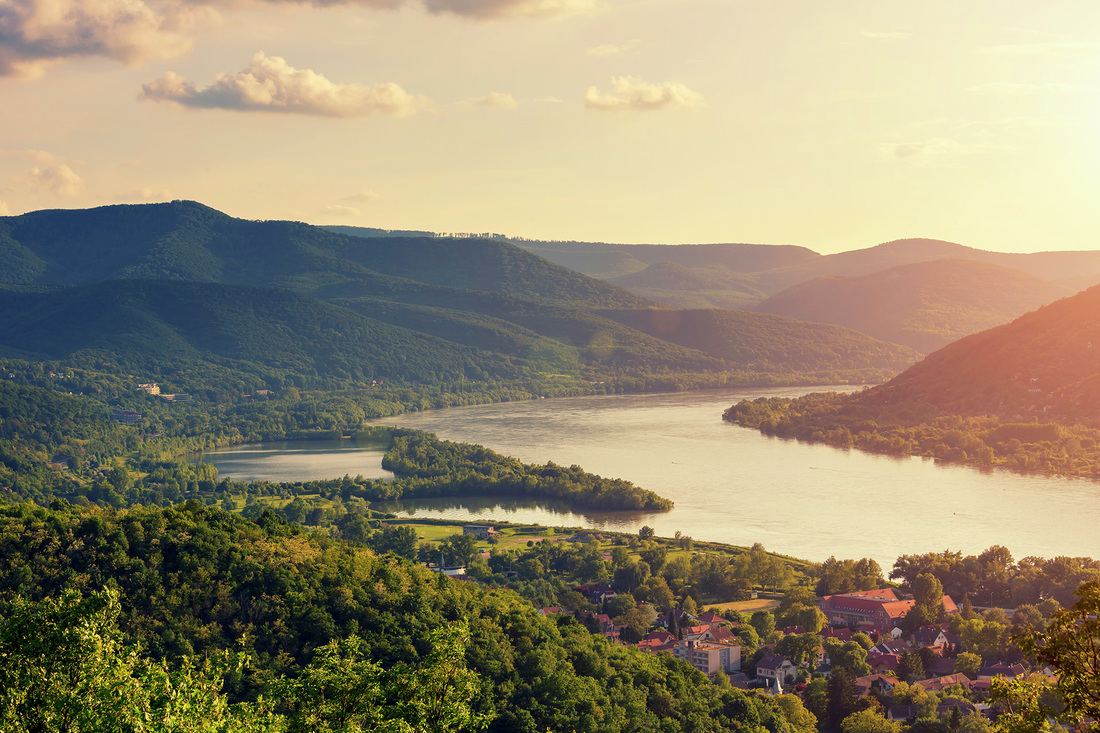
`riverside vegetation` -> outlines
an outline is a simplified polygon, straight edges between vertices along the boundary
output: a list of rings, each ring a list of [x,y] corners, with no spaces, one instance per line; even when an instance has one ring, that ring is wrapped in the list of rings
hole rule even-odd
[[[725,412],[725,419],[773,435],[902,455],[921,455],[986,467],[998,467],[1100,479],[1100,383],[1095,366],[1100,340],[1100,289],[1099,285],[1042,308],[1005,325],[969,336],[937,351],[887,383],[851,395],[815,394],[796,399],[756,400],[735,405]]]

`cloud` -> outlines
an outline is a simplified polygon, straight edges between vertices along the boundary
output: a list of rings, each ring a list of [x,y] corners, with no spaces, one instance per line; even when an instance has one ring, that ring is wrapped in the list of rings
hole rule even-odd
[[[586,107],[603,111],[649,111],[680,108],[697,109],[705,106],[702,95],[679,83],[667,82],[660,84],[650,84],[633,77],[612,77],[613,92],[600,92],[594,85],[585,92],[584,99]]]
[[[439,14],[446,13],[480,19],[491,19],[511,17],[556,17],[589,11],[595,9],[597,5],[596,0],[423,0],[424,5],[429,12]]]
[[[885,160],[898,162],[916,167],[927,168],[948,166],[960,159],[972,156],[1006,151],[1006,146],[987,142],[965,143],[949,138],[931,138],[921,142],[884,143],[879,145],[879,152]]]
[[[104,57],[135,66],[147,60],[177,57],[191,49],[196,27],[216,21],[217,15],[209,6],[172,3],[159,12],[140,0],[0,0],[0,76],[40,77],[50,65],[67,58]]]
[[[606,44],[593,47],[586,50],[586,54],[591,56],[604,57],[624,56],[642,42],[638,39],[633,39],[620,44]]]
[[[563,100],[552,96],[542,97],[534,99],[532,103],[541,104],[557,104],[562,103]]]
[[[367,203],[382,198],[379,194],[372,190],[366,190],[368,191],[359,192],[342,198],[341,201],[356,203]]]
[[[82,192],[84,187],[84,181],[63,159],[46,151],[36,150],[25,150],[23,151],[0,151],[0,157],[11,158],[23,158],[32,161],[33,165],[27,173],[27,185],[36,192],[49,192],[62,197],[73,197]]]
[[[1054,83],[1042,84],[999,82],[993,82],[968,88],[966,91],[979,94],[1018,95],[1024,95],[1048,93],[1066,93],[1076,91],[1080,88],[1067,84],[1060,84]]]
[[[1042,43],[998,45],[1000,46],[979,48],[977,53],[990,54],[1033,56],[1043,56],[1074,55],[1095,52],[1100,49],[1100,43],[1082,42],[1040,42]]]
[[[206,88],[200,89],[180,75],[170,72],[142,87],[141,99],[173,102],[187,107],[212,108],[240,111],[263,111],[337,117],[376,115],[407,116],[427,107],[430,101],[422,95],[409,94],[396,83],[385,83],[372,86],[352,83],[344,84],[334,83],[314,71],[292,68],[283,58],[266,56],[262,51],[254,55],[248,68],[235,75],[220,75]]]
[[[176,58],[192,50],[197,31],[220,21],[217,7],[236,7],[241,0],[56,0],[0,0],[0,76],[41,77],[50,66],[63,60],[77,58],[105,58],[136,66],[150,60]],[[483,20],[513,17],[555,17],[594,10],[599,0],[257,0],[272,5],[334,6],[353,5],[370,9],[391,9],[420,4],[433,14],[448,14]]]
[[[11,216],[10,210],[6,202],[0,200],[0,216]]]
[[[487,95],[480,97],[467,100],[461,103],[465,108],[470,109],[476,106],[480,106],[489,107],[502,110],[512,111],[518,108],[519,104],[515,98],[509,93],[492,92]]]
[[[320,213],[333,216],[360,216],[360,210],[355,207],[343,205],[332,204],[324,206],[320,209]]]
[[[910,38],[912,34],[905,32],[897,32],[899,31],[887,32],[862,31],[861,35],[865,38],[876,40],[898,40]]]

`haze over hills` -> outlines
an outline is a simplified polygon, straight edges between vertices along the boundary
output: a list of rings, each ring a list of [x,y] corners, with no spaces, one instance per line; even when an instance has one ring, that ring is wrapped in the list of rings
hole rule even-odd
[[[1012,418],[1038,418],[1070,424],[1077,422],[1100,427],[1100,286],[1096,286],[1023,315],[1010,323],[968,336],[937,351],[885,384],[852,397],[852,404],[881,406],[889,412],[901,411],[923,405],[931,408],[935,414],[990,415]]]
[[[238,220],[195,202],[179,201],[166,204],[111,206],[88,210],[44,211],[0,219],[0,282],[7,290],[8,313],[0,321],[0,345],[9,357],[124,363],[139,371],[232,370],[265,378],[293,373],[319,384],[369,382],[374,376],[410,380],[515,379],[539,374],[591,379],[614,374],[758,371],[786,375],[859,370],[881,374],[895,372],[917,356],[906,349],[832,327],[804,324],[798,337],[807,341],[791,353],[815,355],[792,363],[779,349],[743,361],[726,345],[738,330],[765,338],[779,320],[758,314],[706,321],[711,332],[684,344],[609,318],[600,311],[668,309],[617,286],[580,274],[501,240],[439,238],[420,236],[352,236],[295,222]],[[752,256],[766,260],[773,256],[762,248]]]
[[[887,341],[904,344],[925,353],[929,353],[959,338],[1000,324],[1072,292],[1070,287],[1034,276],[1024,272],[976,260],[943,259],[904,265],[860,276],[822,276],[793,286],[754,306],[753,310],[807,320],[843,325]]]
[[[1042,307],[1007,324],[973,334],[940,349],[886,383],[854,394],[813,394],[795,399],[763,399],[738,403],[726,411],[723,419],[773,435],[900,455],[918,455],[988,467],[1001,465],[1015,470],[1100,479],[1100,285]]]

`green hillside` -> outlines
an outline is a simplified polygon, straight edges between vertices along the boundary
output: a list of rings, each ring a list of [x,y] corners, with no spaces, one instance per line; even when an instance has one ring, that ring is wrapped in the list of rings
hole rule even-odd
[[[691,268],[674,262],[660,262],[647,266],[644,270],[608,279],[612,283],[649,298],[681,308],[710,308],[714,307],[734,309],[744,308],[763,299],[766,295],[755,287],[753,276],[731,271],[721,266]]]
[[[870,369],[895,370],[912,363],[918,354],[903,347],[882,342],[846,328],[745,311],[710,310],[659,311],[653,310],[605,311],[605,315],[632,328],[724,360],[740,369],[763,371],[791,368],[801,371],[823,371],[841,369]]]
[[[0,506],[0,640],[8,674],[29,660],[47,669],[63,664],[66,675],[58,693],[86,701],[103,692],[96,710],[84,710],[84,718],[104,722],[80,730],[104,730],[121,722],[105,713],[117,704],[94,661],[106,666],[115,647],[96,643],[119,628],[136,655],[173,672],[190,661],[198,667],[228,651],[247,653],[250,664],[241,672],[229,672],[213,692],[246,704],[231,711],[215,707],[203,718],[205,695],[169,697],[176,721],[157,730],[318,730],[297,716],[310,709],[329,710],[325,730],[382,730],[378,725],[340,725],[340,714],[359,721],[382,715],[400,717],[405,703],[423,694],[424,706],[403,713],[420,730],[463,730],[453,718],[435,725],[423,711],[466,707],[486,719],[488,733],[548,731],[703,733],[815,733],[814,720],[795,695],[779,700],[714,684],[684,661],[609,642],[570,617],[546,617],[516,592],[436,575],[394,555],[378,556],[361,544],[314,535],[268,511],[253,521],[194,502],[172,508],[136,508],[111,513],[76,508],[58,500],[50,510],[26,505]],[[86,597],[107,586],[117,595],[114,614],[88,613],[106,604],[59,601],[64,590],[82,589]],[[370,696],[371,664],[404,678],[404,684],[384,695]],[[331,641],[360,640],[339,666],[322,671],[316,668]],[[40,604],[34,634],[11,634],[8,619],[33,620],[25,604]],[[58,682],[47,675],[46,684],[28,690],[29,701],[50,696]],[[275,721],[256,714],[258,692],[277,707]],[[49,715],[40,705],[29,704],[24,716],[34,724]],[[454,656],[440,659],[436,652],[443,639],[456,641]],[[313,697],[301,692],[311,679],[316,686]],[[67,613],[44,613],[61,604]]]
[[[601,310],[657,312],[653,301],[553,263],[500,239],[446,238],[348,228],[336,231],[294,222],[238,220],[195,202],[36,212],[0,219],[0,285],[7,285],[8,312],[0,318],[0,353],[27,359],[75,359],[74,365],[107,364],[155,380],[182,372],[229,384],[233,370],[264,382],[298,374],[304,384],[338,386],[384,378],[436,384],[458,380],[569,378],[575,385],[629,377],[634,390],[658,373],[666,387],[702,384],[732,370],[766,373],[781,381],[820,380],[825,372],[873,369],[863,377],[886,376],[910,362],[909,353],[816,327],[793,328],[786,320],[743,316],[683,316],[693,323],[691,335],[671,337],[622,318],[608,318]],[[678,279],[725,293],[725,302],[744,300],[724,285],[752,279],[730,271],[723,262],[751,269],[802,262],[809,250],[748,245],[715,245],[684,251],[685,265],[664,265],[666,285]],[[675,246],[639,245],[631,255],[658,262],[679,252]],[[705,375],[678,381],[669,375]],[[760,344],[770,340],[781,345],[767,350]]]
[[[1100,285],[1043,307],[1007,324],[963,338],[939,350],[888,382],[852,395],[818,394],[796,399],[760,400],[733,405],[724,419],[771,434],[901,455],[923,455],[978,465],[1100,478]]]
[[[1004,323],[1024,313],[1071,293],[1068,287],[1039,278],[1024,272],[974,260],[945,259],[900,266],[857,277],[825,276],[793,286],[756,305],[753,310],[806,320],[842,325],[890,342],[897,343],[928,353],[964,336]]]
[[[27,359],[63,360],[76,366],[111,365],[124,372],[144,375],[150,381],[167,374],[194,386],[210,377],[209,368],[228,369],[257,376],[261,382],[274,375],[300,374],[317,383],[369,382],[377,378],[404,380],[513,377],[520,371],[508,359],[381,322],[305,296],[279,290],[199,283],[117,280],[57,291],[25,293],[0,290],[0,354]],[[180,379],[181,372],[191,375],[189,379]]]
[[[24,284],[77,285],[117,278],[196,281],[284,288],[323,297],[335,288],[345,295],[373,295],[380,287],[397,288],[407,279],[429,284],[520,295],[528,300],[598,307],[640,307],[648,304],[638,296],[548,262],[501,241],[473,239],[433,239],[420,237],[372,238],[345,235],[297,222],[241,220],[194,202],[178,201],[164,204],[110,206],[85,210],[51,210],[0,218],[0,251],[12,265],[0,269],[0,282]]]

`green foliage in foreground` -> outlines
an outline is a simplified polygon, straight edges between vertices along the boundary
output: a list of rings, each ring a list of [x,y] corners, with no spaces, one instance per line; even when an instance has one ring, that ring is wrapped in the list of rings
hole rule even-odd
[[[876,408],[871,405],[853,403],[847,396],[834,393],[817,393],[798,398],[762,398],[733,405],[722,416],[726,421],[760,430],[763,434],[895,455],[915,455],[983,467],[1002,467],[1021,472],[1036,472],[1100,479],[1100,429],[1078,425],[1032,422],[1022,423],[996,417],[936,416],[931,409],[921,410],[919,406],[900,413],[897,407]]]
[[[386,670],[434,670],[432,632],[466,622],[470,631],[463,664],[473,675],[469,696],[471,716],[492,716],[489,733],[559,731],[615,732],[619,731],[813,733],[815,722],[795,698],[769,699],[712,684],[683,661],[610,644],[571,619],[555,623],[511,591],[486,588],[436,575],[392,557],[378,557],[363,547],[317,537],[266,512],[255,522],[194,503],[172,508],[137,508],[116,512],[77,509],[58,502],[52,510],[23,505],[0,507],[0,617],[9,620],[74,588],[90,592],[103,587],[118,591],[122,644],[141,649],[142,659],[167,660],[169,672],[202,669],[197,660],[229,650],[250,656],[251,667],[229,668],[224,678],[227,704],[254,703],[257,709],[277,691],[292,692],[300,679],[307,689],[332,678],[340,663],[325,655],[333,642],[358,637],[357,656]],[[140,682],[144,663],[136,661],[128,668]],[[427,689],[431,682],[412,675],[410,684]],[[5,642],[0,658],[18,652]],[[422,723],[425,711],[408,714]]]
[[[117,591],[96,592],[86,598],[70,589],[58,599],[46,599],[34,605],[18,598],[0,625],[0,727],[10,733],[27,733],[96,731],[109,733],[191,731],[238,733],[342,733],[371,730],[392,733],[434,733],[484,730],[493,712],[474,713],[468,704],[477,691],[477,677],[465,667],[466,624],[431,633],[431,652],[416,666],[398,665],[388,670],[364,657],[361,640],[354,636],[328,644],[298,676],[276,678],[269,683],[270,697],[231,705],[222,690],[225,675],[242,672],[248,658],[223,654],[201,662],[188,658],[174,668],[142,656],[140,647],[123,643],[117,624],[121,609]]]

